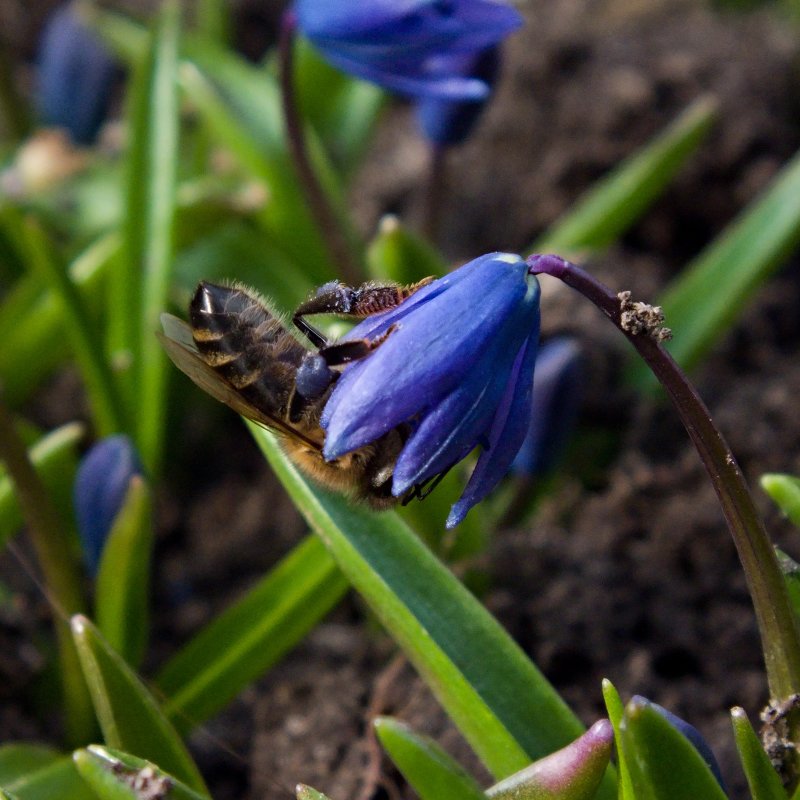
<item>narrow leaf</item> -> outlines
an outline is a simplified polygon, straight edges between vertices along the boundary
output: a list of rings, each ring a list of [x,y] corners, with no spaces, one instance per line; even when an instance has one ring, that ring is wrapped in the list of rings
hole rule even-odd
[[[621,725],[624,714],[624,706],[616,689],[608,679],[602,679],[602,691],[609,719],[613,725],[615,742],[617,765],[619,776],[619,787],[620,793],[619,800],[636,800],[633,789],[628,761],[629,755],[626,749],[626,744],[621,734]]]
[[[800,153],[798,153],[773,180],[759,199],[750,204],[722,234],[683,270],[657,301],[664,311],[667,325],[674,331],[668,350],[684,369],[692,369],[708,351],[730,328],[756,290],[788,257],[800,242]],[[637,361],[631,365],[628,375],[631,382],[639,388],[653,389],[657,381],[643,362]]]
[[[792,475],[773,473],[762,475],[760,482],[762,487],[794,525],[800,527],[800,479]]]
[[[149,691],[118,654],[113,651],[86,617],[76,615],[72,620],[72,629],[79,656],[106,744],[152,761],[196,790],[206,792],[203,780],[181,739],[163,714]]]
[[[362,508],[352,507],[341,497],[310,485],[284,455],[271,434],[251,424],[251,430],[276,473],[313,529],[318,533],[346,575],[394,637],[491,772],[500,779],[524,767],[531,761],[568,743],[582,732],[582,726],[532,663],[479,602],[445,568],[394,513],[372,514]],[[610,782],[604,783],[598,797],[609,798],[615,794]]]
[[[781,780],[770,761],[744,710],[735,706],[731,711],[731,715],[736,743],[742,765],[753,800],[786,800],[786,792],[783,787]]]
[[[409,230],[394,215],[387,215],[381,220],[377,234],[369,245],[367,252],[367,265],[371,276],[376,279],[393,281],[403,284],[410,284],[429,276],[440,276],[446,274],[447,266],[439,254],[432,246]]]
[[[169,698],[165,705],[165,712],[179,728],[187,728],[204,721],[218,711],[294,646],[337,604],[347,589],[347,582],[317,537],[307,537],[240,600],[220,615],[170,660],[161,672],[158,681],[161,691]]]
[[[629,758],[632,780],[636,798],[659,800],[728,800],[710,769],[692,744],[665,719],[646,703],[631,701],[626,708],[621,727],[622,735]]]
[[[297,800],[329,800],[326,795],[308,786],[299,783],[296,789],[296,796]]]
[[[57,507],[61,509],[69,507],[72,486],[77,460],[76,446],[84,433],[83,426],[78,423],[69,423],[47,434],[29,449],[29,457],[41,480]],[[23,522],[17,498],[12,485],[4,470],[0,469],[0,547],[22,526]]]
[[[117,516],[104,547],[98,571],[95,592],[95,609],[98,629],[111,647],[123,657],[128,664],[135,668],[139,665],[147,643],[150,563],[153,538],[151,499],[149,488],[140,476],[134,476],[131,480],[126,498]]]
[[[69,756],[62,756],[48,764],[19,775],[14,779],[2,782],[2,790],[19,800],[96,800],[96,796],[81,778]]]
[[[376,733],[383,747],[410,785],[422,800],[485,800],[486,797],[477,782],[451,757],[435,742],[428,737],[417,734],[408,726],[401,722],[387,717],[375,719]]]
[[[74,762],[79,773],[88,785],[92,787],[101,800],[144,800],[144,798],[162,798],[170,800],[207,800],[209,795],[196,792],[172,776],[164,772],[150,762],[125,753],[94,745],[86,749],[76,751],[73,755]]]
[[[530,248],[534,252],[557,252],[566,257],[583,258],[591,252],[605,249],[636,221],[669,184],[678,171],[707,135],[716,117],[717,103],[712,97],[703,97],[694,102],[664,131],[646,146],[625,160],[574,204],[564,216]]]
[[[27,774],[49,767],[63,759],[62,755],[52,747],[44,745],[32,744],[13,743],[0,746],[0,785],[6,786],[18,780]]]

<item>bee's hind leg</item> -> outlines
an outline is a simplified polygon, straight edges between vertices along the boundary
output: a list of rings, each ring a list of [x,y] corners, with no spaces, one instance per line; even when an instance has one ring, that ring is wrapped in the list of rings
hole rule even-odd
[[[362,319],[396,307],[420,289],[430,283],[435,278],[429,277],[407,286],[366,283],[359,287],[353,288],[335,281],[324,284],[316,292],[314,296],[300,305],[293,314],[293,324],[317,347],[322,348],[329,344],[326,337],[317,329],[305,320],[304,316],[327,313]]]

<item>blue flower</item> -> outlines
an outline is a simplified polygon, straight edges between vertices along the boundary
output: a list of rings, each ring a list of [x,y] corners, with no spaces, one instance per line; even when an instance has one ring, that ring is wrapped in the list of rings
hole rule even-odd
[[[331,64],[348,73],[396,92],[414,97],[436,97],[457,100],[485,98],[490,91],[481,79],[466,77],[447,60],[456,54],[473,54],[498,43],[522,24],[522,18],[513,8],[495,0],[330,0],[296,0],[294,8],[299,28]]]
[[[73,494],[79,534],[87,567],[92,574],[96,572],[104,545],[124,501],[132,478],[143,471],[131,439],[123,435],[114,435],[101,440],[88,451],[82,460],[76,476]]]
[[[326,432],[324,455],[330,460],[374,441],[388,431],[406,423],[411,431],[394,469],[392,490],[395,497],[449,469],[480,444],[482,451],[464,493],[452,509],[446,525],[453,528],[475,504],[485,497],[506,473],[524,439],[530,417],[533,372],[539,335],[539,285],[523,260],[515,254],[493,253],[479,258],[421,289],[396,308],[369,318],[354,328],[344,339],[374,339],[394,328],[370,356],[346,366],[323,411],[322,425]]]
[[[665,708],[639,695],[634,695],[631,699],[633,703],[648,705],[666,720],[691,743],[708,766],[722,789],[726,790],[719,765],[713,752],[701,733],[692,725]]]
[[[548,472],[553,467],[563,451],[576,420],[581,398],[582,360],[580,346],[576,340],[565,336],[550,340],[541,346],[536,362],[536,369],[533,388],[532,413],[526,438],[512,465],[513,472],[533,476],[539,476]]]
[[[473,99],[458,101],[427,97],[420,100],[416,106],[416,114],[419,125],[428,140],[439,146],[453,146],[461,143],[467,138],[480,117],[488,96],[477,100]],[[500,64],[500,46],[493,46],[473,53],[460,53],[441,59],[440,63],[446,62],[455,74],[484,81],[491,92],[499,74]]]
[[[49,18],[39,43],[38,56],[38,110],[43,125],[65,128],[75,144],[89,145],[94,141],[107,113],[117,67],[111,55],[99,39],[81,20],[72,3],[67,3],[58,8]]]

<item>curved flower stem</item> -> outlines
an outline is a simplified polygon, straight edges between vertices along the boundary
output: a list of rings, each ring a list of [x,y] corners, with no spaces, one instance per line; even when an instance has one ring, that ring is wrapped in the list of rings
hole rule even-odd
[[[557,278],[578,291],[600,308],[631,342],[665,388],[700,456],[716,491],[741,561],[755,610],[762,643],[770,692],[773,698],[784,699],[800,691],[800,636],[774,550],[759,516],[743,475],[726,441],[715,425],[706,406],[677,364],[659,342],[660,329],[637,331],[621,313],[628,294],[617,295],[580,268],[556,256],[533,255],[527,260],[531,274],[547,274]]]
[[[336,212],[332,208],[310,160],[304,126],[297,107],[294,80],[294,40],[296,29],[296,19],[293,12],[287,11],[282,18],[279,43],[279,76],[284,118],[290,152],[312,215],[321,232],[332,260],[343,280],[350,285],[358,285],[364,278]]]
[[[432,143],[430,150],[424,202],[424,217],[422,225],[422,232],[431,243],[436,244],[438,239],[441,226],[441,213],[448,190],[448,177],[447,150],[445,146]]]

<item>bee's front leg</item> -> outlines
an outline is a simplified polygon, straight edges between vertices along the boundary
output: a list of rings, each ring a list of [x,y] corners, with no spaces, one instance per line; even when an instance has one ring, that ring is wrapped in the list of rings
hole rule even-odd
[[[309,315],[327,313],[362,319],[396,307],[420,289],[430,283],[435,278],[429,277],[408,286],[394,285],[383,285],[369,282],[355,288],[335,281],[325,284],[316,291],[315,295],[297,308],[293,316],[293,324],[317,347],[327,347],[328,341],[322,333],[303,318]],[[354,360],[350,357],[345,360]]]

